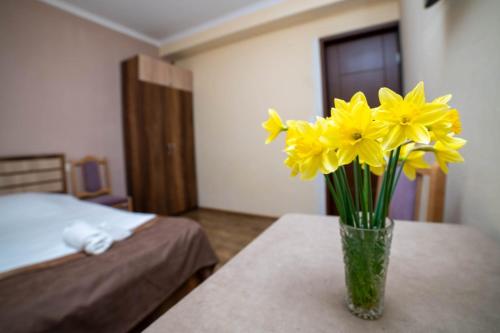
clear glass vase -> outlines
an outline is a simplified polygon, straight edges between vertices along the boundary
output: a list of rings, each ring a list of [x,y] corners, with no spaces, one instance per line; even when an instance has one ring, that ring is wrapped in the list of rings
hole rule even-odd
[[[347,291],[347,295],[346,299],[349,310],[355,315],[361,318],[371,320],[376,319],[382,316],[384,305],[384,296],[386,276],[389,260],[390,249],[394,224],[391,219],[387,219],[384,228],[378,229],[364,229],[352,227],[340,222],[340,230],[344,257],[345,271],[345,280]]]

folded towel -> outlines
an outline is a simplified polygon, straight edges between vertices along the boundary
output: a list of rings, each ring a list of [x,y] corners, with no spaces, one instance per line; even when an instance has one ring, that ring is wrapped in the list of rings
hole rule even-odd
[[[80,251],[82,250],[89,254],[97,255],[106,251],[113,243],[113,238],[107,232],[94,227],[83,221],[76,221],[63,230],[63,240],[67,245]]]
[[[108,233],[113,239],[115,241],[121,241],[131,236],[133,233],[129,230],[125,228],[109,224],[105,222],[99,225],[99,229],[104,231]]]

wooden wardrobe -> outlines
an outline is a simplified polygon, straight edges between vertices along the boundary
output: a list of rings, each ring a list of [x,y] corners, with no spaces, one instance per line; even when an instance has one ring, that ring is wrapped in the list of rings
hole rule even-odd
[[[195,208],[197,204],[197,193],[195,167],[192,95],[192,73],[155,58],[143,55],[139,55],[123,62],[122,67],[123,93],[123,120],[128,193],[132,198],[135,211],[174,215]]]

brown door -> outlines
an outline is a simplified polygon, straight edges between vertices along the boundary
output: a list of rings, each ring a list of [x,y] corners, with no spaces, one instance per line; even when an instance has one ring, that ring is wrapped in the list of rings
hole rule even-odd
[[[378,90],[383,86],[388,87],[399,93],[401,92],[401,76],[399,42],[399,32],[397,24],[392,24],[388,26],[379,27],[346,35],[321,39],[323,71],[324,101],[324,116],[330,116],[330,108],[332,107],[334,98],[339,98],[347,100],[358,91],[363,91],[372,107],[378,106]],[[339,214],[328,192],[327,193],[327,214]],[[352,169],[348,167],[347,172],[353,190]],[[375,189],[377,179],[373,176],[372,183]]]

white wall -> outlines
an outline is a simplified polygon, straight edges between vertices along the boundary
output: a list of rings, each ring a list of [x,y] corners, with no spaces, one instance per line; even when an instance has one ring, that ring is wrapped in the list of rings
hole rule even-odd
[[[500,92],[500,0],[443,0],[427,10],[423,10],[423,1],[409,0],[401,0],[401,29],[405,86],[407,90],[420,80],[425,80],[427,93],[431,97],[450,92],[454,95],[452,102],[461,112],[463,125],[463,136],[470,141],[462,151],[465,158],[465,164],[453,165],[450,169],[447,186],[445,220],[473,225],[479,227],[500,240],[500,211],[499,207],[500,191],[500,155],[499,151],[500,135],[500,109],[498,99]]]
[[[197,170],[200,206],[269,215],[280,215],[287,212],[321,213],[324,209],[324,186],[321,178],[316,182],[306,182],[289,178],[289,171],[283,164],[283,137],[270,145],[263,145],[266,135],[260,124],[267,118],[267,107],[275,107],[285,119],[312,119],[321,112],[318,38],[325,37],[399,19],[399,9],[397,1],[353,1],[340,7],[334,14],[303,24],[261,35],[209,51],[182,60],[178,63],[194,72],[194,100]]]

